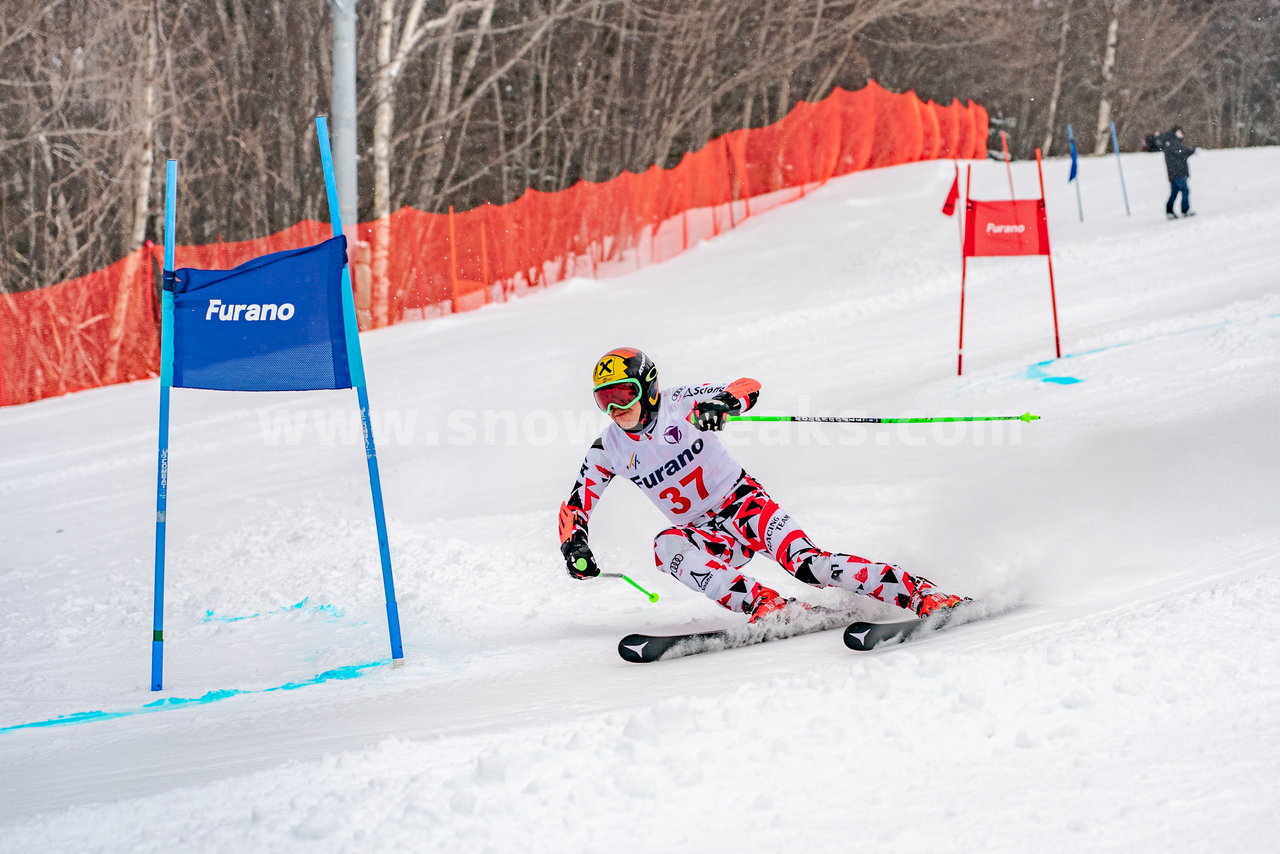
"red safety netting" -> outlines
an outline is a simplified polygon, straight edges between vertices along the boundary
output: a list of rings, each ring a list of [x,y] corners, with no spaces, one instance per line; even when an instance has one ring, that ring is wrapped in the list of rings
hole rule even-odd
[[[175,246],[174,268],[229,269],[254,258],[274,252],[294,249],[319,243],[333,236],[332,230],[328,224],[313,220],[304,220],[276,234],[245,241],[220,243],[195,246]],[[162,265],[163,260],[160,246],[152,246],[156,265]]]
[[[0,404],[23,403],[47,397],[155,375],[159,352],[157,329],[158,312],[149,250],[141,248],[106,268],[72,280],[36,290],[0,295]]]
[[[384,220],[361,224],[352,258],[357,311],[362,329],[384,326],[403,320],[469,310],[575,276],[609,277],[666,259],[769,208],[797,199],[832,177],[866,169],[936,158],[985,158],[988,115],[979,104],[922,102],[914,93],[892,94],[873,82],[855,92],[838,89],[818,103],[800,102],[783,120],[761,128],[735,131],[714,139],[669,170],[654,166],[640,174],[627,172],[602,183],[582,181],[563,191],[546,193],[531,189],[510,204],[437,214],[403,208]],[[155,284],[160,247],[149,247],[89,276],[30,292],[0,295],[0,405],[20,403],[90,387],[156,375],[158,360]],[[275,235],[246,242],[177,247],[175,267],[227,268],[262,254],[317,243],[330,235],[328,225],[306,220]]]

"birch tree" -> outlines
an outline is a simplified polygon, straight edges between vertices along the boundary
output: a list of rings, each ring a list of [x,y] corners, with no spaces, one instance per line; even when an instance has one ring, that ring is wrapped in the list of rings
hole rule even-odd
[[[1108,146],[1112,106],[1112,94],[1121,9],[1125,0],[1109,0],[1109,16],[1100,75],[1101,75],[1100,92],[1093,153],[1097,155],[1105,154]]]
[[[1046,123],[1047,128],[1041,148],[1045,157],[1050,154],[1056,134],[1058,106],[1061,98],[1063,78],[1068,52],[1072,4],[1072,0],[1064,0],[1061,18],[1054,75],[1050,93]]]
[[[492,17],[495,0],[457,0],[449,4],[443,14],[433,18],[424,16],[427,0],[379,0],[378,9],[377,63],[373,78],[374,100],[374,117],[372,135],[374,190],[373,214],[376,221],[372,260],[373,287],[372,310],[375,325],[382,326],[390,322],[390,281],[388,275],[391,247],[390,217],[393,202],[392,175],[397,87],[407,61],[421,49],[432,32],[441,31],[446,34],[446,42],[451,41],[466,14],[479,10],[480,17],[472,44],[472,50],[465,63],[468,73],[474,65],[480,42]],[[436,97],[448,97],[448,88],[437,83],[444,76],[451,76],[450,66],[451,51],[445,51],[441,57],[444,68],[437,73]]]

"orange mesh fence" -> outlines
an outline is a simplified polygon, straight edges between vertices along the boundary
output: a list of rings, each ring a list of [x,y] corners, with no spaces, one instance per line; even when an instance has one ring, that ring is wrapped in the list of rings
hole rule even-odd
[[[236,242],[226,242],[196,246],[175,246],[175,269],[190,267],[205,269],[228,269],[262,255],[316,244],[333,236],[329,224],[311,220],[304,220],[280,232],[266,237]],[[156,264],[163,264],[159,246],[152,246]]]
[[[765,127],[731,132],[686,155],[670,170],[653,166],[642,173],[625,172],[602,184],[584,181],[552,194],[531,189],[510,204],[433,215],[405,207],[383,220],[361,224],[352,256],[357,311],[362,329],[472,309],[569,278],[617,276],[669,258],[768,209],[794,200],[833,177],[865,169],[936,158],[985,158],[988,115],[979,104],[922,102],[914,93],[892,94],[873,82],[857,92],[838,89],[818,103],[799,102],[784,119]],[[159,247],[148,246],[101,271],[36,291],[0,295],[0,405],[20,403],[69,392],[158,374],[156,274],[161,262]],[[331,234],[327,225],[306,220],[274,235],[249,241],[176,247],[176,267],[229,268],[259,255],[320,242]]]
[[[157,306],[148,249],[138,249],[111,266],[78,278],[36,290],[0,295],[0,403],[13,404],[154,375],[158,361]]]

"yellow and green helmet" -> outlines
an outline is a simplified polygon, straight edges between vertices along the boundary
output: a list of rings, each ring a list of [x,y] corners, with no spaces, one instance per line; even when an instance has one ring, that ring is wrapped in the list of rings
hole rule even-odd
[[[639,432],[645,429],[655,417],[660,405],[660,396],[657,367],[646,354],[636,348],[620,347],[609,351],[597,360],[594,368],[592,381],[593,393],[597,406],[606,413],[616,409],[626,409],[639,401],[641,408],[641,418],[635,427],[627,432]]]

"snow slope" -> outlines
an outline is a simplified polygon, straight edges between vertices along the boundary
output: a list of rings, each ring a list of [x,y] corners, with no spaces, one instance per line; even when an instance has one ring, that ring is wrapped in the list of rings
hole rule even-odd
[[[516,303],[363,335],[405,638],[405,666],[390,668],[367,486],[351,392],[257,395],[174,390],[164,693],[149,692],[156,384],[141,382],[0,410],[0,851],[849,851],[1274,851],[1280,741],[1280,459],[1274,441],[1280,409],[1280,150],[1203,151],[1192,161],[1196,219],[1165,222],[1163,164],[1153,154],[1124,157],[1134,215],[1124,216],[1114,159],[1082,161],[1087,221],[1079,223],[1063,160],[1046,163],[1064,358],[1055,362],[1043,259],[978,259],[970,265],[965,377],[954,376],[959,274],[956,222],[937,213],[952,176],[950,163],[923,163],[847,176],[664,264],[607,282],[577,280]],[[591,410],[586,374],[598,354],[621,343],[646,348],[670,384],[753,376],[763,382],[762,413],[1041,414],[1033,425],[850,427],[735,424],[725,441],[822,545],[904,564],[948,589],[1016,607],[1005,616],[902,647],[855,655],[832,633],[643,667],[622,663],[613,647],[629,631],[730,624],[733,618],[649,567],[660,515],[624,482],[613,485],[592,521],[600,561],[662,594],[655,606],[620,581],[571,582],[556,551],[555,513],[602,418]],[[833,591],[811,591],[760,557],[750,571],[788,595],[844,603]],[[975,196],[1007,195],[1003,165],[976,164]],[[1013,167],[1021,195],[1036,194],[1034,163]],[[869,618],[899,612],[857,599]]]

